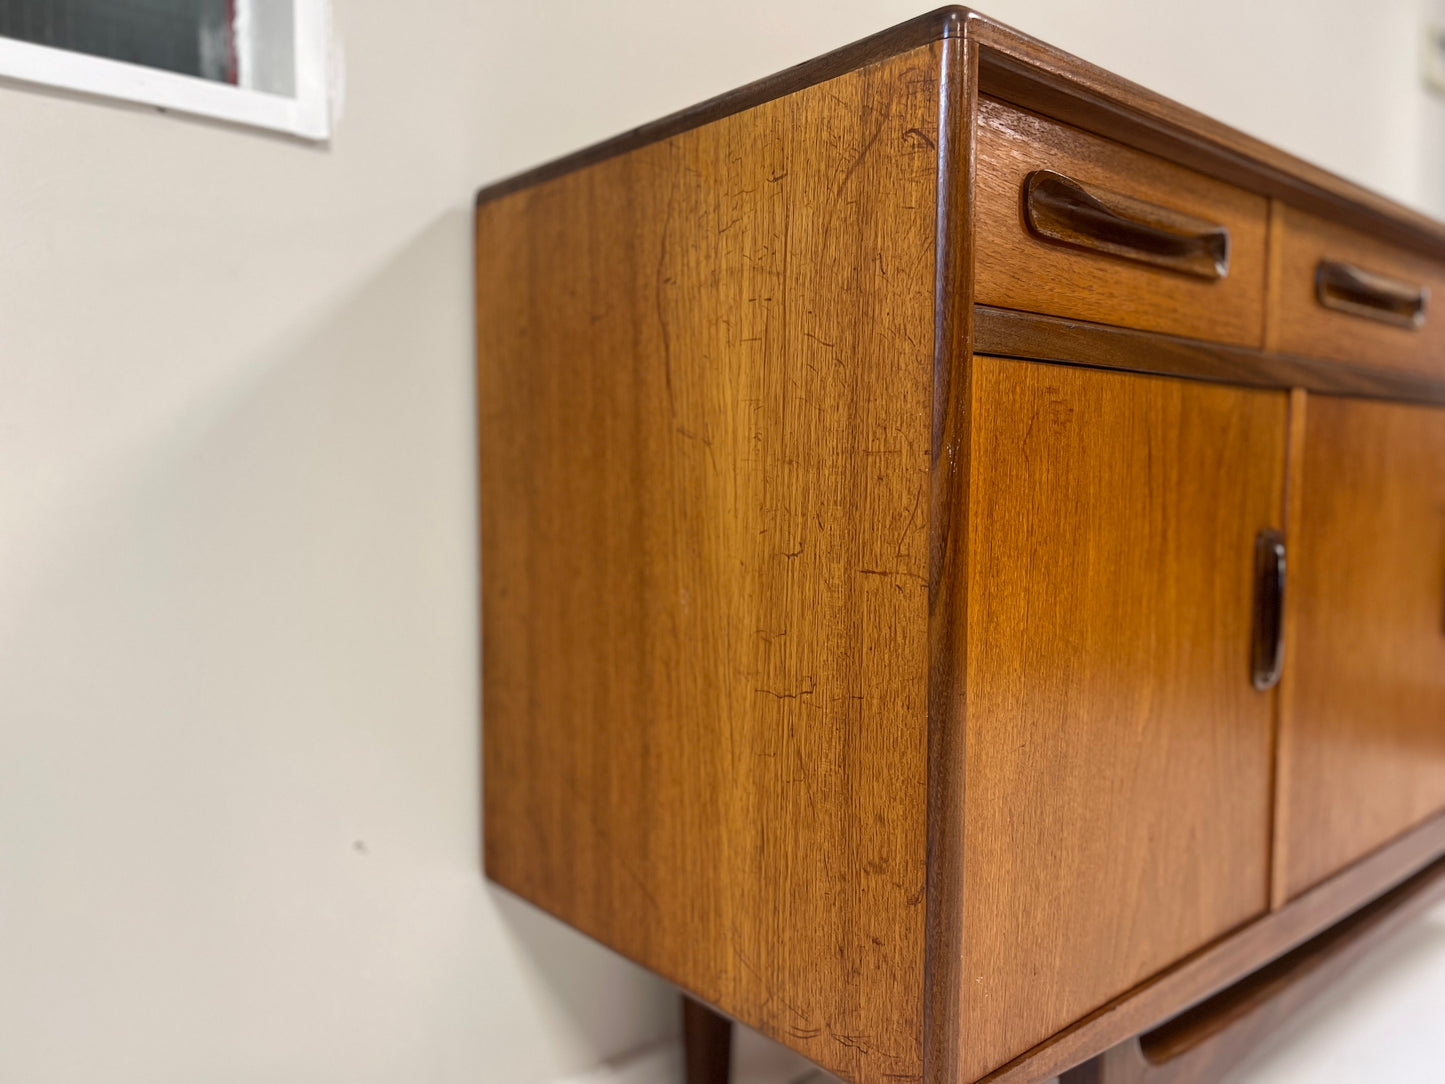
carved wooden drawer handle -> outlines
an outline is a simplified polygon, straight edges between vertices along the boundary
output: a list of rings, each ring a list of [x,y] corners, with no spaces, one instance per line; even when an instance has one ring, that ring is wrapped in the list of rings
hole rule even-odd
[[[1074,180],[1050,170],[1035,170],[1026,176],[1023,187],[1023,215],[1030,231],[1041,238],[1211,280],[1224,279],[1228,274],[1230,243],[1228,228],[1186,214]]]
[[[1316,293],[1320,306],[1415,330],[1423,325],[1428,298],[1428,288],[1405,282],[1340,261],[1321,259],[1316,274]]]

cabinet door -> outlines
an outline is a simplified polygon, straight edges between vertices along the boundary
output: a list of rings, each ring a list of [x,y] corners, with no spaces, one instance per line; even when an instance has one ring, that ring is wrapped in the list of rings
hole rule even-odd
[[[1304,410],[1304,444],[1291,485],[1290,585],[1287,594],[1287,653],[1281,703],[1279,896],[1289,899],[1445,807],[1445,447],[1445,410],[1312,395]]]
[[[1281,524],[1288,395],[1167,378],[980,357],[975,362],[972,405],[965,760],[961,1076],[973,1080],[1268,907],[1274,693],[1254,689],[1251,669],[1257,534]]]

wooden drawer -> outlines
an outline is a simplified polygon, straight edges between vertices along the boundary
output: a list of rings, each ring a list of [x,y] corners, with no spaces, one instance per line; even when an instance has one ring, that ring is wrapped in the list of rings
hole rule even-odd
[[[1271,266],[1267,346],[1283,352],[1326,358],[1363,365],[1445,375],[1445,317],[1430,308],[1430,293],[1438,305],[1445,296],[1445,265],[1278,202],[1272,229],[1275,253]],[[1351,284],[1351,270],[1365,273]]]
[[[1127,147],[987,98],[979,106],[975,206],[976,235],[975,301],[985,304],[1250,346],[1263,342],[1267,199]],[[1212,264],[1200,260],[1209,226],[1227,231],[1227,268],[1215,279],[1201,273]],[[1025,188],[1034,171],[1049,171],[1064,178],[1035,196],[1034,215],[1025,210]],[[1061,236],[1082,220],[1084,228],[1069,241],[1044,238],[1039,230]],[[1083,194],[1082,202],[1060,209],[1073,191],[1065,182],[1076,182]]]

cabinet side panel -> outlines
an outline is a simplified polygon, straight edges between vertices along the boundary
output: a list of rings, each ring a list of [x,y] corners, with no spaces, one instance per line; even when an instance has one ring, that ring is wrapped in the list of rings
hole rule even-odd
[[[851,1080],[909,1080],[920,1075],[924,939],[928,525],[939,48],[919,49],[478,207],[477,226],[478,375],[483,594],[485,863],[490,876],[598,939]]]

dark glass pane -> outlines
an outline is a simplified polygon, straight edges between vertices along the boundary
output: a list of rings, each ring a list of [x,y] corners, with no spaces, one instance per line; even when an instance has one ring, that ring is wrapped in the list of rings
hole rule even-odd
[[[236,79],[232,0],[0,0],[0,36],[234,84]]]

